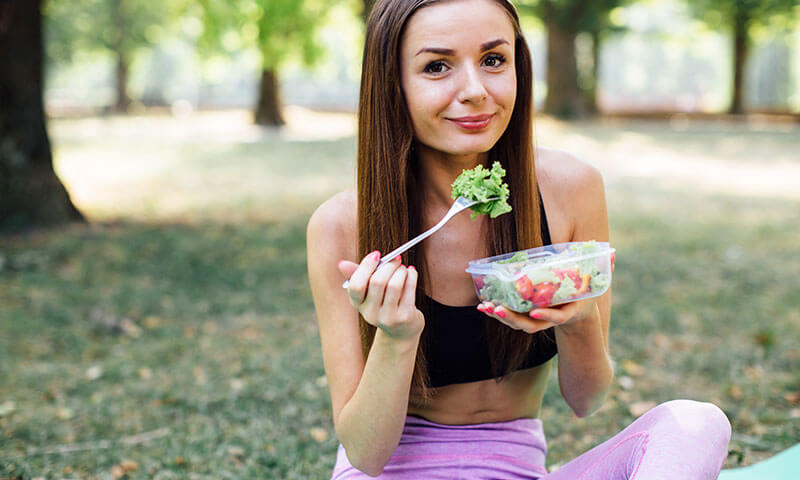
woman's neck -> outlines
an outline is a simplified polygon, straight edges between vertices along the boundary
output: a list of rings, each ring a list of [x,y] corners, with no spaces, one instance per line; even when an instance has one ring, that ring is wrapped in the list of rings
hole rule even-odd
[[[488,153],[484,152],[461,155],[453,155],[431,149],[423,145],[416,144],[421,173],[423,193],[426,205],[439,209],[448,209],[453,201],[451,194],[451,186],[456,177],[466,169],[471,169],[485,162]]]

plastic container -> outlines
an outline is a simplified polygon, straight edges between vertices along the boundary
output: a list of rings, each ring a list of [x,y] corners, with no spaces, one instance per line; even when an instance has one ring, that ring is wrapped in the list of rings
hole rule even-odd
[[[561,243],[470,261],[466,270],[472,276],[477,294],[481,301],[487,301],[523,313],[538,307],[547,307],[598,296],[606,292],[611,284],[611,256],[615,250],[606,242],[589,241]]]

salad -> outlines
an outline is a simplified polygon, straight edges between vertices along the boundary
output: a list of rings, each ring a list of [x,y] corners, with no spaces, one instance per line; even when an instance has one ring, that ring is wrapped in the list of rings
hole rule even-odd
[[[470,200],[485,200],[492,197],[500,197],[496,200],[479,203],[471,207],[472,212],[471,217],[474,221],[478,214],[487,214],[492,218],[511,211],[512,207],[507,202],[509,195],[509,186],[502,181],[506,172],[502,167],[500,163],[496,161],[492,166],[491,170],[487,170],[481,164],[470,170],[463,170],[451,185],[451,198],[456,199],[460,196]]]
[[[517,312],[527,312],[537,307],[546,307],[601,295],[607,290],[610,284],[610,256],[613,251],[605,242],[588,241],[553,245],[471,262],[467,272],[472,274],[478,296],[481,300],[505,306]]]

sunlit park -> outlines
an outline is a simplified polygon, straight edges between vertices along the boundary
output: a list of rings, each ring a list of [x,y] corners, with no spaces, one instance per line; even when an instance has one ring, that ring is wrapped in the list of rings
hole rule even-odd
[[[306,225],[317,206],[337,192],[356,186],[357,116],[365,17],[373,1],[302,0],[166,1],[122,0],[0,1],[0,479],[330,479],[338,445],[306,262]],[[535,143],[570,152],[598,167],[605,181],[612,244],[617,249],[609,343],[616,377],[604,405],[592,415],[579,419],[561,397],[553,369],[541,409],[548,441],[547,469],[553,470],[609,437],[658,404],[679,397],[711,402],[723,409],[733,428],[722,480],[750,468],[748,478],[788,480],[788,466],[800,473],[800,394],[800,8],[796,0],[607,0],[515,0],[534,60]],[[783,455],[783,466],[762,477],[755,468]]]

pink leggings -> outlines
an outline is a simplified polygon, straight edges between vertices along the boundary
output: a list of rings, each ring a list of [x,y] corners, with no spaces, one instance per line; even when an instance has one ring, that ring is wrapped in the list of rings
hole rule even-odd
[[[712,404],[686,400],[674,400],[662,404],[647,412],[618,434],[574,459],[553,472],[547,473],[545,466],[546,444],[540,419],[525,418],[504,422],[473,425],[442,425],[417,417],[409,416],[398,448],[379,477],[369,477],[350,465],[344,448],[340,445],[332,480],[379,478],[384,479],[465,479],[618,480],[716,480],[726,457],[731,431],[728,419],[720,409]]]

